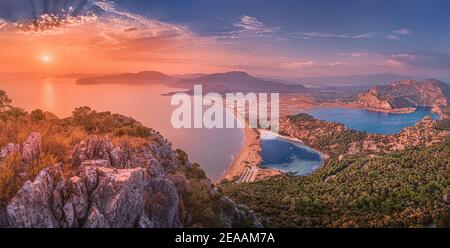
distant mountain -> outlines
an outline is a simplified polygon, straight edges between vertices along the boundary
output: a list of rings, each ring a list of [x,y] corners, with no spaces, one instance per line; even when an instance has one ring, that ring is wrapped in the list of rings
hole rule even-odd
[[[450,85],[434,79],[428,79],[423,81],[407,80],[393,82],[387,85],[375,87],[367,91],[362,93],[358,96],[357,103],[370,108],[390,110],[390,109],[414,107],[431,107],[436,108],[449,105],[450,101]]]
[[[64,74],[56,75],[56,77],[61,78],[75,78],[75,79],[91,77],[104,76],[106,75],[96,74],[92,74],[76,73],[67,73],[69,74]]]
[[[359,75],[340,76],[330,77],[307,77],[297,78],[295,79],[305,85],[320,86],[361,86],[372,87],[378,85],[384,85],[394,81],[398,81],[407,79],[414,80],[424,80],[425,78],[403,75],[394,74],[390,73],[385,73],[381,74]]]
[[[301,84],[293,85],[272,81],[259,79],[251,76],[245,72],[237,71],[232,71],[232,72],[209,74],[201,77],[190,79],[182,79],[170,85],[174,87],[181,88],[192,89],[195,84],[201,84],[203,87],[203,92],[215,92],[219,93],[234,92],[273,92],[284,93],[293,92],[291,93],[299,92],[303,92],[307,89]]]
[[[168,84],[176,82],[178,78],[175,78],[157,71],[145,71],[137,73],[127,73],[115,75],[88,77],[81,78],[77,80],[77,84]]]
[[[189,73],[187,74],[177,74],[171,75],[174,77],[180,79],[192,79],[202,77],[208,75],[204,73]]]

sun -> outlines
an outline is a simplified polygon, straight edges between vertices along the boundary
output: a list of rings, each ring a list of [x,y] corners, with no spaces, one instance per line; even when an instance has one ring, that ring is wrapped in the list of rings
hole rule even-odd
[[[46,55],[42,55],[41,57],[41,61],[46,64],[50,63],[51,61],[52,60],[50,55],[44,54]]]

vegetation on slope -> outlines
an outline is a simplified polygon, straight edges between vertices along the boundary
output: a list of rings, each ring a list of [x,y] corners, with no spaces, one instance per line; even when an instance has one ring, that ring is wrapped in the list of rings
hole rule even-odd
[[[29,113],[24,110],[11,105],[11,100],[4,91],[0,91],[0,149],[4,148],[9,144],[22,144],[32,132],[40,133],[42,145],[39,158],[31,164],[25,164],[21,152],[13,152],[4,157],[0,156],[0,209],[4,208],[27,180],[33,180],[42,169],[61,163],[65,177],[68,178],[77,172],[72,160],[73,147],[93,135],[103,136],[108,135],[114,146],[121,145],[131,149],[138,148],[153,141],[159,142],[163,139],[158,132],[144,126],[132,118],[108,112],[98,112],[86,106],[76,108],[69,118],[60,119],[53,114],[38,109]],[[180,219],[184,226],[201,227],[223,227],[225,223],[223,219],[224,210],[233,212],[236,206],[228,201],[224,201],[223,194],[214,189],[210,181],[199,165],[195,163],[191,164],[187,154],[181,150],[176,150],[177,165],[176,169],[167,168],[166,176],[176,185],[180,199],[179,207]],[[163,197],[165,195],[158,195],[156,199]]]
[[[9,154],[4,160],[0,160],[0,208],[5,207],[8,202],[17,192],[27,180],[33,180],[42,169],[59,163],[63,164],[66,173],[70,174],[73,170],[71,153],[74,146],[92,135],[108,135],[116,145],[120,143],[132,147],[139,146],[145,140],[151,140],[157,133],[141,124],[132,118],[108,112],[97,112],[85,106],[74,109],[70,118],[60,119],[52,114],[38,109],[28,113],[22,109],[11,106],[11,101],[4,91],[0,91],[0,149],[9,144],[22,144],[31,132],[38,132],[42,139],[42,152],[38,161],[34,161],[32,165],[24,166],[20,153]],[[219,203],[220,194],[211,192],[211,183],[199,165],[195,163],[191,166],[181,166],[176,173],[180,173],[190,183],[186,187],[186,192],[182,206],[190,213],[190,223],[202,223],[206,226],[217,227],[221,225]],[[187,154],[181,150],[177,150],[178,158],[183,165],[189,163]]]
[[[107,112],[97,112],[87,107],[76,108],[71,117],[64,119],[58,119],[55,115],[38,109],[28,113],[24,110],[10,105],[11,101],[4,91],[0,91],[0,149],[11,143],[14,144],[22,144],[31,132],[38,132],[42,138],[42,153],[38,161],[33,161],[32,166],[23,166],[20,154],[14,153],[10,154],[1,162],[0,169],[0,207],[3,207],[11,197],[15,194],[25,181],[34,179],[41,169],[55,164],[59,162],[64,164],[66,171],[71,171],[71,153],[74,146],[91,135],[96,134],[109,134],[115,143],[125,143],[128,145],[134,145],[139,144],[142,139],[150,137],[152,133],[151,129],[144,126],[131,118]]]
[[[326,166],[307,177],[282,177],[251,183],[234,184],[228,183],[221,186],[224,192],[237,202],[248,206],[264,217],[267,226],[276,227],[406,227],[431,226],[450,227],[450,139],[446,139],[442,144],[420,149],[415,148],[373,157],[358,157],[346,159],[340,161],[334,160],[328,162]]]
[[[365,132],[350,129],[339,123],[333,122],[328,122],[315,119],[310,115],[305,113],[300,113],[298,114],[288,116],[281,120],[280,131],[281,134],[301,139],[305,144],[315,149],[317,149],[329,155],[333,158],[337,158],[339,155],[344,154],[348,151],[351,143],[354,142],[361,142],[369,135]]]

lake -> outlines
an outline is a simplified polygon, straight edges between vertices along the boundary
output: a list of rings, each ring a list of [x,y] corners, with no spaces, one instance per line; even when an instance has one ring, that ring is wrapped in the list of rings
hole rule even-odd
[[[262,159],[261,168],[274,168],[293,175],[298,176],[308,175],[316,169],[323,165],[323,159],[321,154],[304,145],[273,135],[261,134],[261,155]]]
[[[408,126],[413,126],[418,121],[429,115],[435,119],[439,118],[437,114],[432,113],[430,108],[419,107],[415,112],[404,114],[397,114],[380,112],[370,111],[362,109],[344,108],[324,108],[301,111],[312,115],[314,118],[326,121],[338,122],[343,124],[350,128],[361,131],[365,131],[369,133],[380,134],[392,134],[399,133],[404,128]]]
[[[171,124],[171,112],[178,106],[170,106],[170,96],[162,96],[161,94],[177,90],[160,85],[126,84],[92,85],[76,85],[75,79],[65,78],[39,78],[22,76],[8,77],[2,76],[0,80],[0,89],[4,89],[13,101],[13,105],[24,108],[29,111],[39,108],[45,111],[49,111],[61,117],[68,117],[76,107],[86,105],[98,111],[109,111],[132,117],[145,125],[158,131],[173,144],[173,148],[179,148],[186,151],[190,155],[190,160],[199,163],[211,179],[217,179],[227,168],[240,149],[243,138],[243,129],[174,129]]]

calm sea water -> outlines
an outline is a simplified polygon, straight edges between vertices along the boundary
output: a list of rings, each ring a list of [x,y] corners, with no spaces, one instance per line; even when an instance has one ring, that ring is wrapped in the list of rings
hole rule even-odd
[[[422,119],[427,115],[432,116],[435,120],[439,116],[433,113],[432,113],[430,108],[418,108],[415,112],[406,114],[397,114],[377,112],[361,109],[339,108],[324,108],[322,109],[317,109],[301,111],[307,113],[318,119],[328,121],[339,122],[353,129],[370,133],[381,134],[390,134],[399,133],[404,128],[408,126],[413,126],[418,121]]]
[[[0,89],[4,89],[13,101],[13,105],[21,107],[31,111],[37,108],[54,113],[60,117],[68,117],[76,107],[86,105],[98,111],[109,111],[132,117],[145,125],[158,131],[173,144],[173,147],[183,149],[189,154],[191,161],[198,162],[211,179],[217,179],[226,169],[232,161],[235,154],[239,151],[243,138],[243,129],[174,129],[170,123],[172,111],[178,106],[170,106],[170,97],[160,95],[176,89],[156,85],[123,85],[119,84],[103,85],[76,85],[74,79],[60,78],[6,77],[0,77]]]
[[[309,174],[323,164],[323,160],[320,154],[306,146],[299,144],[277,137],[263,138],[261,140],[261,145],[262,149],[261,153],[262,161],[261,167],[266,168],[273,168],[298,176]]]

